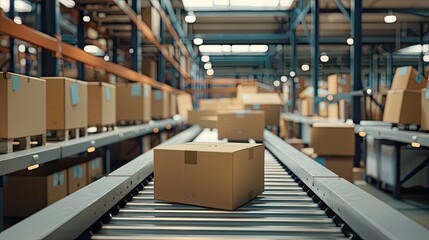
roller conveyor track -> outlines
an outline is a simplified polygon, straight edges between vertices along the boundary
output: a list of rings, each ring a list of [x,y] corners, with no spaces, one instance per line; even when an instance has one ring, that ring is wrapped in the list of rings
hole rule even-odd
[[[194,206],[157,201],[153,199],[153,181],[149,183],[123,208],[107,224],[103,225],[98,233],[93,235],[91,239],[214,239],[218,238],[231,239],[329,239],[346,238],[340,229],[333,222],[306,193],[285,170],[271,153],[265,150],[265,193],[235,211],[225,211]]]

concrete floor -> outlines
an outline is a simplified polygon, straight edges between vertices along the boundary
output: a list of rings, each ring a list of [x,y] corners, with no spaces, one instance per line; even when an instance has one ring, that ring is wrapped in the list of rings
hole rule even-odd
[[[399,200],[394,198],[391,194],[378,189],[374,186],[369,184],[364,181],[355,181],[355,185],[379,199],[402,213],[428,229],[429,229],[429,195],[404,195],[402,199]]]

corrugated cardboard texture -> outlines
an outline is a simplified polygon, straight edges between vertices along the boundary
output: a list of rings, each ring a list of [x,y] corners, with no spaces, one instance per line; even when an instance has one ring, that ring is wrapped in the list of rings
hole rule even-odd
[[[168,92],[166,92],[159,90],[153,90],[152,93],[152,106],[151,110],[152,114],[152,118],[157,119],[164,119],[169,117],[170,113]]]
[[[420,116],[421,114],[421,91],[406,90],[398,89],[393,90],[389,90],[387,96],[386,103],[384,111],[383,121],[395,123],[400,124],[420,124],[421,120]]]
[[[103,125],[107,125],[116,124],[116,88],[114,85],[105,83],[88,83],[88,126]]]
[[[429,130],[429,89],[423,89],[421,92],[421,128],[424,130]]]
[[[116,111],[117,121],[141,121],[148,122],[151,118],[151,88],[147,85],[142,84],[138,83],[130,84],[122,84],[118,83],[116,86]]]
[[[351,91],[351,80],[350,75],[346,74],[335,74],[333,75],[329,75],[328,78],[328,92],[329,94],[333,94],[346,93]]]
[[[15,138],[38,135],[46,133],[46,84],[45,80],[40,79],[17,74],[6,73],[0,72],[0,138],[8,139]],[[20,85],[14,87],[13,81],[15,81],[15,85]]]
[[[427,79],[416,71],[413,67],[409,66],[404,66],[402,67],[398,67],[395,72],[394,78],[392,84],[391,89],[413,90],[419,90],[419,91],[427,86]]]
[[[26,217],[49,205],[67,196],[67,170],[64,170],[57,173],[43,176],[7,176],[7,183],[4,189],[4,215],[11,217]]]
[[[62,130],[80,128],[86,128],[88,125],[88,104],[87,83],[85,82],[69,78],[61,77],[42,77],[46,80],[47,92],[47,129],[52,130]],[[76,86],[76,92],[72,91]]]
[[[230,140],[246,141],[250,139],[253,139],[257,141],[263,141],[263,133],[265,126],[265,113],[262,111],[253,111],[242,110],[238,111],[222,111],[217,113],[217,120],[218,138],[221,139],[226,138]]]
[[[192,100],[192,96],[189,94],[181,94],[177,96],[177,102],[178,114],[184,117],[188,118],[188,111],[193,109]]]
[[[154,151],[154,168],[156,178],[154,190],[155,198],[161,200],[188,204],[222,209],[233,210],[246,203],[264,191],[264,149],[263,145],[257,144],[242,144],[226,143],[222,144],[204,143],[190,143],[185,144],[156,148]],[[249,149],[253,149],[253,159],[251,156]]]
[[[340,176],[341,177],[353,183],[353,161],[354,161],[353,157],[344,157],[324,156],[320,156],[315,160],[324,166]]]
[[[314,149],[315,153],[321,156],[355,156],[355,144],[354,125],[351,125],[343,123],[314,123],[311,129],[311,144]]]
[[[86,163],[82,163],[69,168],[68,168],[67,172],[68,176],[68,194],[70,194],[86,186],[87,184],[87,167]]]
[[[216,111],[214,110],[198,110],[194,110],[188,111],[188,124],[197,124],[204,128],[216,128],[217,126],[217,118]]]

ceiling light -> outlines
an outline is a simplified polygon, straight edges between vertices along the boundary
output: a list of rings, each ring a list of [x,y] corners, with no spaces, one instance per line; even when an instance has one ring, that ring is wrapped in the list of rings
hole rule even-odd
[[[250,45],[249,50],[251,52],[267,52],[268,50],[268,45]]]
[[[98,19],[99,17],[101,19],[106,17],[106,13],[102,12],[98,13],[97,17],[98,15]]]
[[[13,21],[17,24],[19,25],[22,24],[22,20],[19,16],[15,16],[17,17],[14,17]]]
[[[196,17],[193,11],[189,11],[185,17],[185,22],[190,23],[195,23],[196,21]]]
[[[249,52],[249,45],[232,45],[232,52]]]
[[[207,75],[210,76],[214,75],[214,70],[212,69],[208,69],[206,72]]]
[[[200,52],[207,52],[214,53],[218,53],[222,52],[222,46],[220,45],[201,45],[198,47]]]
[[[322,52],[320,57],[320,61],[323,62],[328,62],[329,61],[329,57],[326,52]]]
[[[308,71],[310,68],[311,67],[307,64],[303,64],[301,67],[302,70],[304,71]]]
[[[208,0],[203,1],[199,0],[183,0],[183,4],[186,9],[188,8],[199,7],[213,7],[213,2],[211,1],[206,1]]]
[[[212,68],[212,64],[209,62],[208,62],[204,64],[204,69],[206,69],[207,70]]]
[[[59,2],[63,5],[68,8],[73,8],[75,5],[75,1],[73,0],[59,0]]]
[[[281,76],[281,79],[280,77],[281,82],[285,83],[285,81],[286,83],[288,79],[287,76]]]
[[[28,50],[28,52],[32,54],[36,54],[37,52],[36,48],[32,47],[29,47]]]
[[[134,49],[132,48],[130,48],[129,51],[130,54],[133,54],[134,53]]]
[[[213,5],[218,6],[228,6],[229,4],[229,0],[214,0],[213,3]]]
[[[87,45],[84,47],[84,51],[93,55],[100,56],[104,56],[105,52],[101,49],[98,47],[94,45]]]
[[[25,1],[19,0],[15,0],[14,2],[15,12],[19,13],[22,12],[30,12],[32,11],[32,7],[31,4],[30,4]],[[4,0],[0,1],[0,8],[2,8],[4,12],[9,12],[10,6],[10,0]]]
[[[275,87],[279,87],[280,85],[280,81],[279,80],[275,80],[273,83],[273,84]]]
[[[297,74],[293,71],[290,71],[289,75],[292,77],[295,77],[296,75]]]
[[[429,54],[425,54],[423,57],[423,61],[425,62],[429,62]]]
[[[85,22],[90,22],[90,17],[86,15],[84,16],[83,16],[82,20]]]
[[[110,59],[109,55],[105,55],[104,58],[105,61],[109,61]]]
[[[201,57],[201,61],[204,62],[208,62],[210,59],[210,57],[206,55],[204,55]]]
[[[347,44],[349,45],[353,45],[354,43],[354,39],[350,37],[348,38],[347,39]]]
[[[194,38],[193,42],[195,45],[199,45],[203,44],[203,39],[201,38]]]
[[[18,46],[18,50],[20,53],[24,53],[26,50],[26,49],[25,45],[21,44]]]
[[[397,17],[394,15],[392,11],[389,11],[387,15],[384,18],[385,23],[392,24],[390,23],[395,23],[397,21]]]
[[[221,46],[222,52],[231,52],[231,45],[223,45]]]

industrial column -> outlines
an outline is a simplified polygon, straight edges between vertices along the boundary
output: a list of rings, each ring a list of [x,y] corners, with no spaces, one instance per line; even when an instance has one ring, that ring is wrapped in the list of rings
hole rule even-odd
[[[85,25],[83,20],[83,16],[85,15],[84,11],[79,11],[79,16],[77,30],[77,45],[80,49],[84,49],[85,43]],[[84,80],[85,73],[84,72],[84,63],[80,62],[77,62],[78,79],[80,80]]]
[[[296,73],[297,59],[296,38],[296,25],[295,27],[296,15],[295,11],[294,9],[291,13],[291,20],[290,29],[290,75],[292,83],[292,99],[291,110],[292,114],[295,111],[296,107],[296,85],[295,81]]]
[[[41,1],[41,31],[49,35],[54,36],[60,33],[59,20],[60,16],[59,11],[59,4],[58,0],[53,0],[49,1]],[[41,61],[42,69],[42,76],[58,76],[60,68],[60,64],[59,59],[55,58],[54,52],[46,49],[42,49],[42,57]]]
[[[388,50],[387,59],[387,87],[391,88],[389,87],[391,86],[393,79],[393,53],[391,49]]]
[[[311,47],[311,62],[312,74],[311,74],[313,82],[314,92],[314,99],[313,97],[314,103],[313,112],[316,116],[318,113],[318,103],[317,99],[318,95],[318,89],[319,67],[319,1],[317,0],[312,0],[311,3],[312,20]]]
[[[157,73],[157,78],[156,80],[160,82],[165,83],[166,64],[165,59],[161,52],[158,53]],[[164,45],[165,41],[165,26],[162,20],[160,18],[160,44],[163,45]],[[163,1],[160,1],[161,7],[164,8],[164,4]]]
[[[142,61],[141,37],[141,33],[138,28],[136,24],[133,22],[131,22],[131,47],[134,51],[131,51],[132,63],[132,69],[137,72],[141,73]],[[141,16],[141,1],[139,0],[132,0],[132,8],[135,12],[137,16]]]
[[[8,71],[16,73],[16,58],[17,54],[15,44],[15,39],[11,37],[9,39],[9,50],[10,54],[9,61],[9,66]],[[13,20],[15,17],[15,1],[13,0],[9,0],[9,8],[8,17]],[[0,229],[1,227],[3,225],[0,225]]]
[[[361,71],[361,58],[362,36],[362,0],[351,0],[351,33],[354,43],[350,49],[351,65],[351,79],[353,91],[362,90]],[[359,96],[352,96],[352,119],[355,124],[359,124],[361,117],[361,100]],[[355,135],[355,145],[356,153],[354,157],[354,164],[357,168],[360,164],[360,146],[361,138]]]

